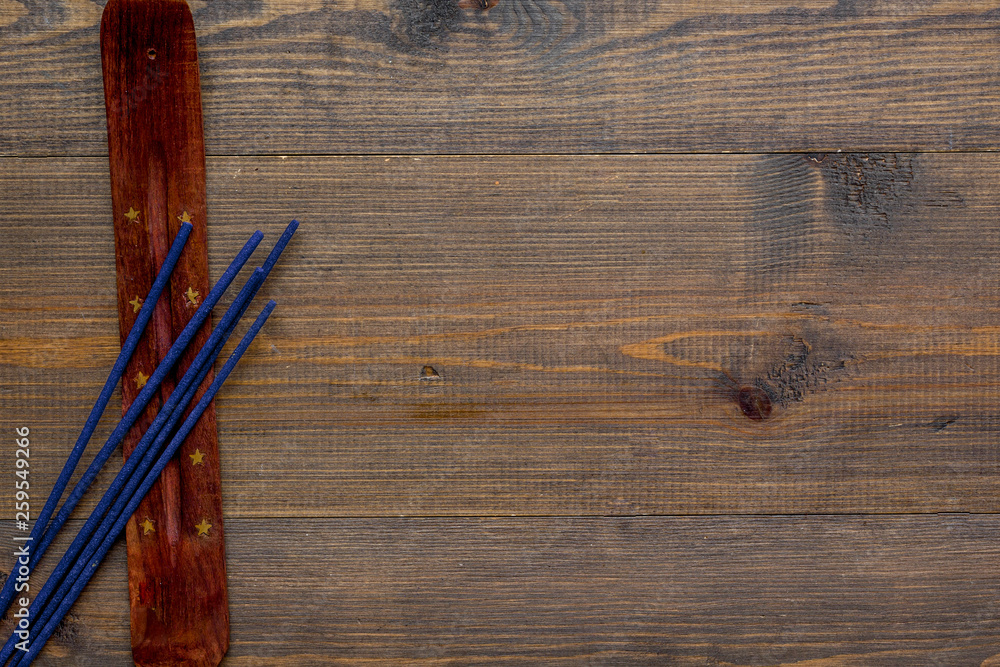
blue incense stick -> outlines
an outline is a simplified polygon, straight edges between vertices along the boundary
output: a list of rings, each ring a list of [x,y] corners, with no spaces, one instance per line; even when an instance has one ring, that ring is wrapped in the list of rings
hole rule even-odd
[[[93,532],[86,529],[97,513],[96,509],[69,548],[36,597],[32,600],[28,615],[31,626],[37,625],[40,612],[44,612],[45,604],[69,568],[66,559],[74,559]],[[221,351],[224,343],[220,343],[212,353],[211,360],[202,367],[196,380],[188,390],[181,401],[172,412],[169,420],[160,431],[154,444],[146,453],[147,457],[161,445],[166,433],[171,433],[183,414],[215,359]],[[15,650],[18,639],[24,640],[30,638],[30,629],[23,633],[15,630],[0,651],[0,665],[5,664]],[[225,337],[227,340],[236,326],[230,328]],[[20,656],[11,664],[18,664]],[[83,558],[88,558],[89,554],[85,552]],[[126,493],[130,492],[127,486]]]
[[[29,546],[40,540],[53,513],[122,375],[129,360],[133,354],[193,228],[190,223],[183,223],[143,303],[100,394],[47,500],[37,518],[30,535],[24,543]],[[0,592],[0,618],[5,614],[14,596],[15,586],[14,567]],[[33,568],[40,555],[35,549],[30,549],[28,568]]]
[[[269,274],[278,259],[299,226],[299,222],[293,219],[287,226],[285,230],[277,242],[267,258],[261,268],[265,271],[265,277]]]
[[[47,549],[115,448],[121,441],[157,391],[162,380],[179,359],[212,309],[256,248],[263,236],[258,230],[251,237],[213,288],[177,338],[165,357],[130,406],[123,417],[74,488],[34,549],[30,567],[34,567]]]
[[[79,574],[69,587],[70,579],[59,589],[67,591],[58,606],[48,619],[44,626],[31,643],[29,649],[21,658],[20,664],[26,667],[33,661],[91,578],[130,518],[186,437],[264,324],[276,305],[273,300],[268,303],[227,361],[217,376],[154,465],[106,535],[95,535],[91,541],[101,540],[93,556],[86,562],[80,563]]]
[[[255,271],[255,276],[246,283],[209,339],[189,367],[188,371],[158,413],[157,417],[147,430],[105,494],[32,603],[28,617],[35,628],[48,617],[45,604],[92,534],[96,525],[117,495],[117,500],[99,529],[99,533],[107,530],[107,524],[117,516],[150,466],[189,404],[235,328],[300,224],[293,220],[276,243],[262,267]],[[14,651],[20,633],[14,632],[0,651],[0,665],[4,664]],[[85,562],[93,553],[85,551],[80,559]],[[127,478],[128,484],[123,492],[121,488]],[[21,655],[11,664],[16,665]]]
[[[52,592],[64,577],[112,504],[117,499],[116,507],[120,511],[155,459],[157,453],[170,436],[207,373],[264,280],[263,269],[257,269],[245,285],[163,406],[93,511],[32,603],[27,616],[35,627],[40,619],[39,614]],[[20,633],[14,632],[0,651],[0,665],[4,664],[14,651]],[[117,517],[117,511],[112,509],[112,520]],[[108,529],[102,524],[98,532]],[[121,487],[128,485],[123,494]],[[86,552],[82,559],[88,558]]]

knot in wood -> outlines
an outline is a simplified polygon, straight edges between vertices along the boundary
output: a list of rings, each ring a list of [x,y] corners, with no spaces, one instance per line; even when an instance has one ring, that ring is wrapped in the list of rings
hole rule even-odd
[[[737,395],[737,401],[741,410],[746,417],[753,420],[763,420],[770,416],[772,409],[772,403],[770,398],[766,392],[758,387],[744,386],[739,391]]]

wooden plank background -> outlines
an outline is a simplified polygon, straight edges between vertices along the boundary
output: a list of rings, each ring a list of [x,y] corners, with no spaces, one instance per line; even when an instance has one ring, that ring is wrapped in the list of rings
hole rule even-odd
[[[192,4],[199,37],[208,153],[209,253],[214,277],[255,227],[273,240],[292,216],[304,225],[265,290],[280,306],[217,402],[234,640],[225,665],[440,664],[703,665],[1000,665],[998,499],[998,276],[1000,2],[542,2],[502,0],[490,11],[460,10],[449,0],[236,2]],[[36,488],[50,487],[117,351],[113,245],[97,26],[102,2],[0,2],[0,425],[31,427]],[[43,664],[129,665],[124,548],[120,545],[46,652]],[[756,387],[774,404],[768,419],[748,420],[737,401],[741,387]],[[0,485],[0,541],[10,544],[14,477]],[[0,439],[0,471],[12,469],[13,437]]]
[[[459,10],[454,0],[267,0],[253,3],[217,0],[192,2],[202,62],[207,152],[218,154],[652,152],[662,151],[985,150],[999,147],[1000,9],[995,1],[811,0],[626,1],[622,0],[507,0],[486,13]],[[99,49],[94,48],[102,2],[2,0],[0,67],[5,73],[0,155],[102,155],[107,153]]]

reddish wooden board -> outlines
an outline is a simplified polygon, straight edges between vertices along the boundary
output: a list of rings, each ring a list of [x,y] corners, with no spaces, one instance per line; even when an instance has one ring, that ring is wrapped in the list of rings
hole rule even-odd
[[[205,173],[198,60],[192,16],[184,0],[111,0],[105,8],[100,30],[111,171],[120,331],[123,340],[181,221],[190,221],[195,228],[147,331],[123,378],[123,409],[127,407],[208,292]],[[133,658],[138,665],[218,665],[228,647],[229,625],[217,434],[213,404],[205,414],[126,527]],[[159,401],[154,401],[126,439],[123,452],[127,458],[159,407],[210,333],[211,321],[204,325],[172,376],[164,382]],[[199,391],[199,396],[211,380],[210,374]]]

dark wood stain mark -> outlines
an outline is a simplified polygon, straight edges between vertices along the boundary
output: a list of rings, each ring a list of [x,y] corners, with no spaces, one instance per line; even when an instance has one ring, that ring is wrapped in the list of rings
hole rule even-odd
[[[813,313],[821,315],[826,314],[826,305],[822,303],[809,301],[799,301],[792,304],[790,308],[792,312],[802,312]]]
[[[829,189],[827,202],[835,224],[846,234],[852,243],[876,242],[885,239],[891,231],[897,215],[910,207],[914,172],[913,156],[907,154],[855,153],[830,155],[823,163],[821,169]]]
[[[966,208],[966,200],[962,195],[956,192],[947,190],[942,190],[937,192],[933,192],[922,198],[920,203],[924,206],[939,208]]]
[[[77,613],[70,611],[63,618],[58,625],[54,634],[52,637],[61,643],[73,646],[80,643],[80,619]]]
[[[802,401],[809,392],[817,390],[831,380],[831,376],[845,372],[852,355],[839,351],[842,347],[829,335],[814,334],[823,342],[823,347],[815,347],[801,337],[789,336],[788,353],[767,371],[766,378],[768,386],[772,388],[777,402],[781,405]]]
[[[392,11],[398,35],[410,50],[442,49],[446,38],[460,28],[462,13],[455,0],[393,0]]]
[[[955,423],[960,418],[957,416],[939,416],[927,425],[926,426],[936,431],[941,431],[950,425]]]

